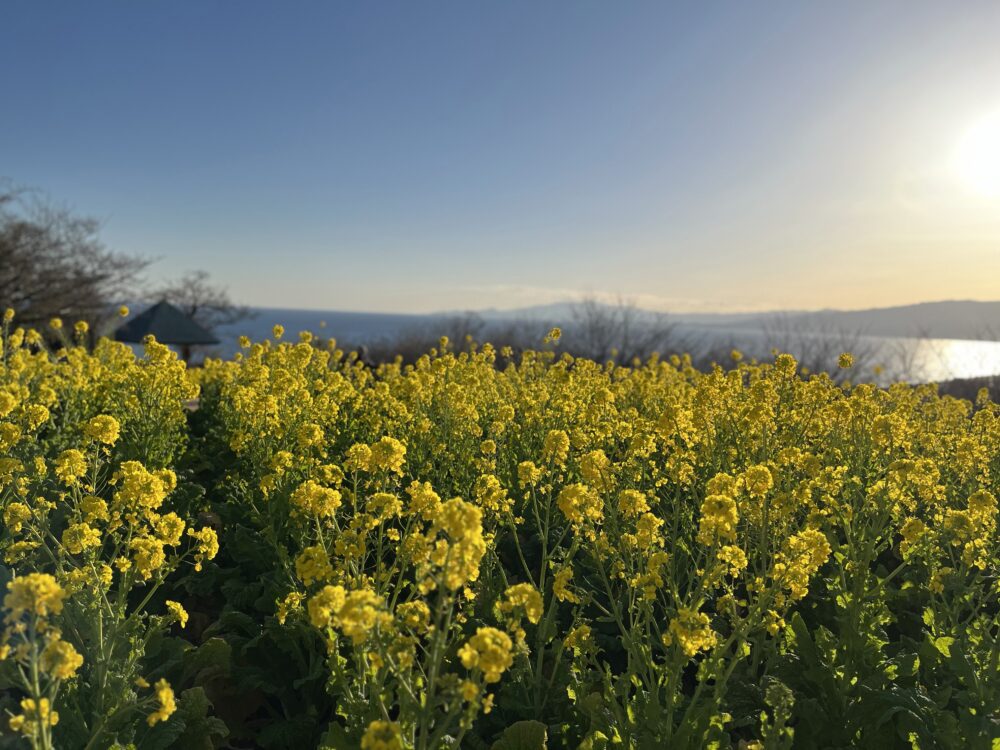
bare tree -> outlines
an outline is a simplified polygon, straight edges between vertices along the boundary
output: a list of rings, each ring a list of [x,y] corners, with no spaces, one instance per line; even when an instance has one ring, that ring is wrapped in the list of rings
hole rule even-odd
[[[620,363],[630,363],[635,359],[645,360],[654,353],[665,355],[681,351],[683,347],[674,325],[665,315],[644,310],[623,299],[614,305],[603,304],[593,299],[585,299],[573,306],[569,319],[505,318],[494,320],[485,319],[473,312],[448,317],[432,323],[402,331],[396,336],[369,343],[367,350],[374,361],[389,361],[399,354],[405,362],[411,362],[438,345],[440,335],[448,336],[453,351],[466,351],[471,346],[489,342],[499,351],[510,350],[515,356],[524,351],[541,346],[548,331],[555,325],[563,327],[563,335],[558,345],[560,351],[602,362],[612,359]],[[500,358],[497,364],[501,366],[506,358]]]
[[[108,250],[98,238],[100,223],[92,218],[74,215],[68,209],[56,207],[33,191],[3,188],[0,192],[0,306],[14,309],[21,325],[41,326],[54,317],[86,320],[94,329],[111,317],[111,306],[133,293],[149,260]]]
[[[201,325],[210,330],[218,326],[231,324],[251,317],[255,314],[248,308],[234,303],[225,287],[212,281],[210,276],[205,270],[188,272],[178,279],[158,288],[151,296],[158,300],[166,300],[177,307]]]
[[[894,364],[876,361],[881,349],[877,341],[867,336],[864,330],[849,330],[818,320],[807,327],[795,316],[778,314],[763,323],[764,339],[769,347],[795,356],[802,367],[812,372],[827,372],[835,381],[854,380],[860,376],[870,377],[876,367],[883,369]],[[842,353],[852,354],[853,366],[848,371],[838,368],[838,359]]]
[[[645,360],[654,353],[665,354],[676,352],[679,344],[676,334],[676,326],[663,314],[641,309],[631,301],[621,298],[614,304],[605,304],[592,297],[588,297],[573,305],[571,309],[572,320],[568,327],[565,348],[573,353],[599,361],[611,359],[621,363],[628,363],[635,359]]]

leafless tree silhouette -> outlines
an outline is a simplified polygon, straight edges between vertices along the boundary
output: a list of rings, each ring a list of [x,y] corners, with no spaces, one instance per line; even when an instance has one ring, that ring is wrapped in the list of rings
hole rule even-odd
[[[201,325],[211,330],[218,326],[230,324],[252,317],[254,313],[248,308],[237,304],[232,301],[226,288],[220,284],[213,282],[206,271],[201,270],[188,272],[178,279],[156,289],[150,296],[153,301],[166,300],[177,307]]]
[[[133,294],[149,261],[139,257],[108,250],[99,239],[100,224],[95,218],[77,216],[67,209],[57,207],[35,191],[7,188],[0,190],[0,306],[16,310],[19,324],[39,327],[54,317],[85,320],[95,329],[112,316],[111,305]]]
[[[619,298],[615,304],[605,304],[592,297],[587,297],[573,305],[571,309],[572,319],[567,326],[565,348],[575,354],[599,361],[613,360],[622,363],[648,359],[654,353],[664,355],[676,352],[680,344],[676,327],[665,314],[644,310],[627,299]]]

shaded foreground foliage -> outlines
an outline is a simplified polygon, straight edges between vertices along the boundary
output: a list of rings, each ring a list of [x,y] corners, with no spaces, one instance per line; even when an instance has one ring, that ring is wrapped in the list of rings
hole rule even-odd
[[[151,342],[139,360],[124,346],[102,341],[91,351],[68,340],[57,352],[7,319],[4,329],[0,393],[0,469],[4,602],[0,705],[8,716],[0,746],[186,748],[701,748],[992,747],[1000,734],[1000,636],[998,632],[996,503],[1000,410],[983,396],[974,403],[938,395],[933,387],[839,385],[823,374],[803,378],[792,356],[698,372],[682,357],[627,367],[560,355],[556,330],[538,350],[516,354],[486,345],[455,355],[445,342],[412,365],[363,366],[332,345],[320,349],[306,333],[297,343],[247,343],[240,357],[189,372],[167,349]]]

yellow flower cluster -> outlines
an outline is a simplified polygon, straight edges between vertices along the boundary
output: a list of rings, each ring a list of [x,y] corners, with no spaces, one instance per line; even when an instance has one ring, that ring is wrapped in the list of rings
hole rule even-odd
[[[99,415],[94,417],[86,423],[83,429],[84,434],[91,439],[109,446],[113,445],[118,441],[120,434],[120,423],[112,415]]]
[[[458,655],[464,667],[471,670],[477,670],[481,672],[486,683],[498,682],[503,674],[513,663],[511,638],[504,632],[495,628],[487,627],[479,627],[473,637],[459,650]]]
[[[431,539],[441,534],[444,538],[438,538],[429,555],[429,562],[440,571],[445,587],[453,591],[478,579],[480,562],[485,554],[487,547],[483,534],[481,510],[459,498],[454,498],[442,504],[430,532]],[[431,589],[435,586],[432,570],[424,568],[425,577],[422,583],[423,589]]]
[[[701,516],[698,535],[698,542],[709,546],[720,540],[735,540],[737,526],[739,519],[736,501],[724,495],[708,495],[701,506]]]
[[[11,717],[9,721],[10,730],[22,733],[32,738],[37,736],[39,725],[53,727],[59,723],[59,714],[51,708],[50,699],[42,697],[37,701],[31,698],[22,699],[20,703],[22,713]]]
[[[695,656],[698,652],[711,649],[717,643],[717,634],[711,629],[709,617],[705,614],[689,608],[681,608],[677,613],[675,617],[670,620],[667,631],[663,637],[664,646],[669,646],[676,642],[688,658]]]
[[[85,456],[79,450],[73,449],[68,449],[61,453],[55,462],[55,474],[65,485],[72,486],[78,483],[80,479],[87,473],[88,465]]]
[[[147,716],[147,724],[151,727],[162,721],[166,721],[176,710],[175,695],[169,683],[164,679],[159,679],[153,687],[155,699],[157,705],[156,709]]]
[[[571,524],[576,528],[588,523],[596,524],[601,522],[604,512],[603,503],[598,493],[593,489],[582,483],[576,483],[563,488],[559,494],[557,501],[559,509]]]
[[[723,365],[699,372],[683,355],[622,365],[576,358],[551,346],[524,352],[445,340],[426,356],[371,366],[332,341],[305,334],[284,341],[242,342],[239,356],[188,373],[168,350],[152,341],[140,358],[109,342],[48,354],[44,335],[5,331],[0,383],[0,491],[3,557],[16,573],[9,594],[3,656],[26,666],[28,623],[44,621],[36,663],[46,680],[89,684],[102,650],[78,638],[67,623],[103,621],[112,632],[140,634],[115,644],[119,670],[141,662],[138,644],[155,628],[198,638],[206,615],[173,581],[202,568],[219,553],[219,536],[236,540],[221,579],[251,578],[252,616],[268,639],[296,638],[309,664],[327,663],[334,735],[366,748],[431,747],[446,743],[490,746],[498,727],[480,719],[492,706],[491,686],[503,680],[504,720],[529,718],[563,729],[571,746],[667,747],[679,737],[694,747],[774,740],[745,721],[733,732],[725,713],[729,677],[749,684],[802,659],[805,626],[820,640],[850,622],[872,653],[831,655],[880,667],[868,683],[900,690],[900,645],[881,643],[895,621],[940,653],[961,653],[989,696],[1000,623],[995,607],[999,552],[997,509],[1000,409],[984,397],[972,403],[939,395],[932,386],[848,384],[806,370],[787,353],[763,363],[735,354]],[[906,676],[925,695],[942,695],[961,681],[932,685],[952,664],[925,652]],[[135,699],[151,726],[171,715],[183,701],[165,681]],[[63,690],[50,705],[31,694],[22,715],[64,715],[58,730],[82,725]],[[967,716],[989,716],[993,708],[966,691]],[[959,726],[948,707],[924,723]],[[859,734],[840,743],[865,747],[875,741]],[[199,411],[189,419],[183,405],[197,395]],[[115,685],[137,684],[132,673],[115,675]],[[853,381],[867,374],[845,356]],[[260,618],[260,601],[273,602],[272,616]],[[211,626],[225,637],[226,618]]]
[[[507,588],[502,601],[498,605],[501,612],[507,615],[515,613],[522,613],[532,624],[537,624],[542,617],[544,604],[542,594],[530,583],[520,583]]]
[[[402,740],[398,723],[380,720],[376,720],[369,724],[361,740],[361,750],[404,750],[405,747]]]
[[[315,516],[324,517],[333,515],[341,503],[341,494],[337,490],[321,486],[315,480],[307,480],[292,493],[290,500],[294,512],[308,516]]]
[[[5,628],[0,639],[0,659],[14,659],[19,673],[32,675],[32,681],[25,685],[30,695],[20,701],[22,713],[11,717],[9,725],[12,730],[23,734],[37,743],[46,743],[51,729],[59,722],[59,713],[52,708],[50,697],[61,682],[75,678],[85,660],[73,644],[63,639],[58,626],[58,618],[65,606],[66,593],[53,576],[45,573],[30,573],[10,581],[4,601],[6,613],[4,620]],[[54,687],[43,695],[35,690],[45,681]]]
[[[310,599],[308,606],[310,618],[314,626],[321,628],[332,626],[338,629],[356,645],[364,643],[376,628],[387,627],[391,624],[392,618],[385,610],[385,602],[373,591],[366,589],[347,592],[342,586],[328,586]]]
[[[831,547],[825,535],[816,529],[807,529],[790,537],[773,570],[773,577],[789,590],[790,597],[794,600],[803,598],[808,592],[808,583],[813,574],[825,563],[831,552]]]
[[[571,566],[566,566],[557,571],[553,580],[553,594],[558,600],[573,603],[578,603],[581,601],[579,596],[570,589],[569,585],[573,577],[573,570]]]
[[[83,657],[78,653],[73,645],[65,641],[55,640],[49,642],[41,654],[41,665],[43,670],[57,679],[63,680],[72,678],[83,663]]]
[[[189,614],[178,602],[166,601],[167,617],[153,617],[146,607],[167,578],[187,560],[202,561],[215,556],[219,544],[212,528],[192,531],[179,508],[166,507],[179,481],[170,467],[185,448],[188,427],[185,403],[199,393],[181,361],[168,348],[150,340],[139,357],[127,346],[100,339],[93,349],[87,348],[88,323],[73,324],[74,340],[64,336],[62,322],[53,319],[49,335],[10,326],[14,314],[5,314],[0,333],[0,509],[4,523],[0,551],[13,576],[6,589],[0,659],[20,698],[21,712],[11,717],[10,728],[23,735],[33,749],[83,745],[98,747],[127,744],[135,729],[116,720],[113,728],[106,717],[139,716],[139,709],[153,704],[149,725],[165,720],[177,710],[173,692],[165,680],[158,681],[152,696],[144,698],[120,686],[142,682],[137,673],[147,644],[174,621],[184,628]],[[183,545],[184,531],[198,536],[192,545]],[[84,713],[83,706],[97,707],[98,715]],[[60,349],[48,349],[53,339],[63,342]]]
[[[8,592],[4,599],[4,606],[7,611],[6,619],[10,622],[15,622],[25,615],[32,615],[42,618],[61,613],[66,593],[59,585],[52,575],[44,573],[29,573],[8,583]]]

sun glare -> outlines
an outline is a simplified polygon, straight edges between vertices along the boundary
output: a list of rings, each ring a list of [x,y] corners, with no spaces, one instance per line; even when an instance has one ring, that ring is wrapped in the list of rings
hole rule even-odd
[[[963,135],[956,147],[954,167],[963,184],[976,193],[988,197],[1000,197],[1000,111],[975,122]]]

